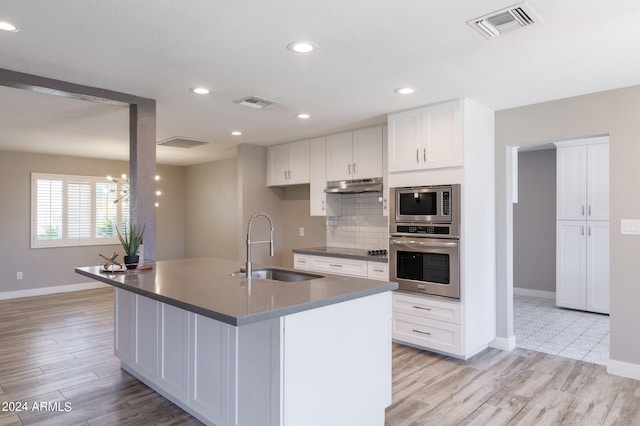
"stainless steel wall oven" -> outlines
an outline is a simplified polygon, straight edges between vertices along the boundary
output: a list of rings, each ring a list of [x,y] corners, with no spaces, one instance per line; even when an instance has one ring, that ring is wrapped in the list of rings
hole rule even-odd
[[[460,185],[391,188],[390,225],[389,255],[390,279],[399,282],[399,290],[446,297],[456,299],[460,299]]]

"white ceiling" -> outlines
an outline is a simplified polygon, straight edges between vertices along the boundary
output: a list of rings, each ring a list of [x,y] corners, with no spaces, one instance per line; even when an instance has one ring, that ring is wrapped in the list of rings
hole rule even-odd
[[[141,0],[119,1],[81,0],[13,0],[0,2],[0,20],[9,20],[21,29],[16,33],[0,32],[0,68],[123,92],[157,100],[157,141],[177,136],[213,142],[208,145],[189,149],[158,147],[158,163],[188,165],[233,155],[237,143],[267,145],[317,136],[384,121],[387,113],[454,98],[468,97],[497,110],[565,97],[640,84],[640,2],[636,0],[532,0],[528,2],[543,22],[487,41],[465,21],[514,4],[511,0],[453,0],[436,2],[424,0],[232,0]],[[0,87],[0,149],[18,150],[123,159],[128,158],[128,111],[123,108]],[[254,110],[234,104],[234,100],[254,94],[280,102],[262,110]],[[303,39],[313,41],[320,47],[309,55],[296,55],[286,50],[287,43]],[[187,89],[202,85],[213,89],[213,94],[197,97]],[[402,96],[392,92],[403,85],[418,88],[414,95]],[[303,110],[313,116],[304,122],[294,117]],[[244,131],[241,137],[229,136],[230,130]]]

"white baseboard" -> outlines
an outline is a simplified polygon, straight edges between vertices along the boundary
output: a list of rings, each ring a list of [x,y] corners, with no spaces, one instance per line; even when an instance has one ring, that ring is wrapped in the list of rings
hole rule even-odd
[[[98,288],[109,287],[107,284],[96,282],[88,282],[86,283],[74,284],[57,286],[37,288],[12,291],[0,292],[0,300],[4,300],[28,297],[75,291],[85,290]]]
[[[615,375],[625,377],[637,380],[640,380],[640,365],[628,363],[620,361],[609,359],[607,366],[607,373]]]
[[[513,287],[513,295],[517,295],[542,298],[556,300],[556,292],[538,290],[530,289],[523,288]]]
[[[511,336],[507,338],[500,337],[496,337],[489,345],[490,347],[505,351],[513,351],[516,347],[516,336]]]

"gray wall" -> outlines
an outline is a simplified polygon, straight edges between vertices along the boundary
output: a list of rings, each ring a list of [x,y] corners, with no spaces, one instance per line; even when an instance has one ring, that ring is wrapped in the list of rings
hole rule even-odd
[[[638,140],[640,133],[640,121],[637,116],[640,109],[640,85],[628,88],[608,91],[500,111],[496,113],[496,222],[498,265],[506,265],[510,259],[505,248],[508,232],[506,161],[506,147],[510,145],[524,146],[534,143],[610,134],[610,218],[611,222],[610,243],[610,307],[611,311],[610,334],[610,359],[640,366],[640,343],[635,325],[640,323],[640,286],[638,280],[640,269],[638,258],[640,251],[640,236],[620,235],[620,222],[621,218],[640,219],[640,192],[637,187],[640,180],[640,144]],[[507,272],[508,267],[498,267],[498,299],[508,291],[509,279]],[[500,306],[498,312],[498,336],[507,337],[507,324],[499,320],[506,317],[504,310],[508,306]]]
[[[98,253],[122,252],[120,245],[30,249],[30,199],[31,195],[30,174],[34,172],[84,175],[89,176],[117,175],[128,171],[128,162],[62,156],[0,151],[0,193],[3,199],[0,213],[0,292],[30,289],[87,282],[86,278],[74,273],[75,266],[96,265],[99,260]],[[179,167],[160,166],[156,169],[163,179],[157,186],[163,190],[157,215],[157,259],[182,257],[184,253],[182,224],[184,220],[182,206],[182,192],[177,189],[182,187],[182,173]],[[16,271],[23,271],[23,280],[16,280]]]
[[[513,286],[519,288],[555,292],[556,236],[555,232],[556,204],[556,149],[547,149],[538,151],[520,152],[518,158],[518,202],[513,207],[513,258],[514,268]]]
[[[283,233],[282,240],[282,266],[286,267],[293,268],[293,249],[302,248],[320,247],[326,245],[326,221],[325,217],[310,216],[310,200],[309,185],[294,185],[283,189],[282,196],[282,222],[281,224]],[[304,236],[299,236],[301,227],[304,227]]]
[[[238,199],[237,176],[237,158],[232,158],[208,163],[185,167],[185,184],[184,188],[185,198],[185,257],[213,257],[229,259],[238,259]]]

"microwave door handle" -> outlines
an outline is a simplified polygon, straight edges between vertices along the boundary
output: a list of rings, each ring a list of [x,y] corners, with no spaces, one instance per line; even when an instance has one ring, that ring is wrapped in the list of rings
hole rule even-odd
[[[401,245],[405,246],[416,245],[424,247],[433,247],[450,248],[454,248],[458,246],[458,242],[428,242],[412,240],[403,241],[395,240],[390,240],[390,245]]]

